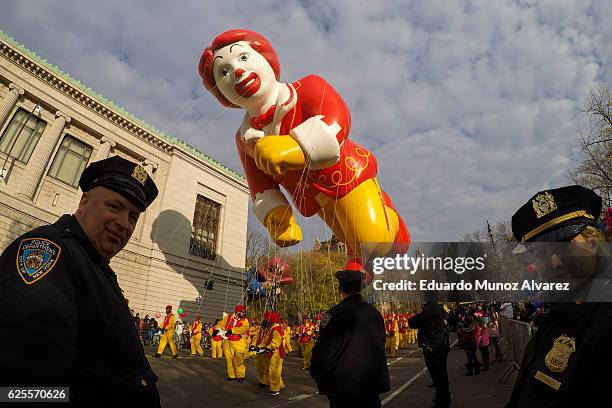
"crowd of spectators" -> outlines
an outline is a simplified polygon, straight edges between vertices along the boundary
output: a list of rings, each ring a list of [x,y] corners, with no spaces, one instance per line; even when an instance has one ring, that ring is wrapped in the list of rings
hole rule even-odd
[[[147,315],[141,318],[139,313],[136,313],[133,318],[136,329],[139,334],[141,342],[145,345],[158,346],[162,332],[156,319]],[[190,344],[191,326],[189,321],[185,320],[186,321],[177,320],[174,338],[175,343],[179,348],[190,349]],[[203,348],[210,348],[210,338],[209,331],[213,324],[203,324],[201,344]]]
[[[466,376],[479,375],[481,371],[485,371],[489,369],[491,363],[502,360],[502,353],[499,342],[500,331],[499,326],[499,317],[504,316],[509,319],[515,319],[533,325],[537,327],[545,312],[545,304],[541,302],[509,303],[493,303],[483,303],[455,304],[449,315],[449,328],[457,333],[458,344],[466,353]],[[492,361],[489,356],[489,348],[493,349],[494,353]],[[478,350],[480,354],[480,360],[478,356]]]

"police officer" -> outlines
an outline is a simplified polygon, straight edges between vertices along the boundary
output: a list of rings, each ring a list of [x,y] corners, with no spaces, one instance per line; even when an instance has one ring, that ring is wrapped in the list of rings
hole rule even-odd
[[[423,349],[424,360],[429,373],[434,385],[436,395],[434,400],[436,408],[447,408],[450,403],[449,381],[448,378],[447,363],[449,348],[449,335],[447,325],[447,314],[445,310],[436,300],[436,293],[428,290],[423,293],[425,302],[421,312],[411,317],[409,321],[409,326],[418,330],[418,346]]]
[[[379,394],[391,390],[385,354],[385,328],[382,316],[374,307],[364,301],[360,293],[363,273],[350,270],[343,270],[334,274],[339,281],[339,289],[343,300],[324,314],[320,327],[320,333],[313,350],[310,368],[310,373],[317,385],[320,394],[328,396],[331,408],[344,407],[358,408],[363,407],[381,407]]]
[[[37,228],[21,236],[8,246],[0,257],[0,307],[4,316],[0,321],[0,386],[68,386],[71,404],[75,406],[161,406],[156,385],[157,379],[146,358],[130,312],[109,261],[128,243],[140,215],[158,195],[158,189],[143,167],[120,157],[116,156],[90,164],[83,172],[79,184],[83,192],[75,215],[63,215],[53,224]],[[14,341],[15,333],[19,333],[20,341]]]
[[[520,370],[507,408],[542,407],[608,406],[610,398],[610,381],[609,370],[612,365],[612,353],[609,340],[612,336],[612,292],[609,287],[612,277],[609,251],[601,244],[603,240],[595,225],[600,215],[602,205],[601,198],[591,190],[577,185],[539,192],[517,211],[512,218],[512,228],[515,238],[535,255],[537,272],[543,280],[569,279],[573,286],[572,298],[563,303],[552,303],[549,312],[543,319],[537,331],[526,347]],[[553,242],[565,244],[545,244]]]

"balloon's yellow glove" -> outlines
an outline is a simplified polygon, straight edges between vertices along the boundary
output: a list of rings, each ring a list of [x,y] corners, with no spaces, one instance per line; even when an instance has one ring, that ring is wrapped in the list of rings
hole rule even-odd
[[[305,162],[305,155],[299,143],[290,135],[268,135],[258,140],[255,146],[254,157],[256,165],[258,168],[267,174],[275,176],[284,174],[287,170],[299,170],[304,168]]]
[[[287,247],[292,246],[298,243],[302,240],[302,232],[300,228],[296,223],[290,206],[285,205],[274,208],[270,211],[266,217],[265,223],[271,238],[272,238],[279,247]]]

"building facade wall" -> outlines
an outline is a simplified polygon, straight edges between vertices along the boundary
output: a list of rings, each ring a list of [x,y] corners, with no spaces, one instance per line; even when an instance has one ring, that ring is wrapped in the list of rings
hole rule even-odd
[[[111,262],[125,295],[130,301],[130,307],[142,315],[162,312],[167,304],[185,309],[187,321],[198,311],[208,320],[221,316],[222,311],[231,309],[242,298],[248,210],[248,189],[243,178],[182,143],[174,141],[143,123],[118,107],[86,89],[75,80],[59,72],[0,32],[0,138],[4,133],[11,119],[20,108],[30,113],[36,105],[40,106],[40,118],[47,123],[28,163],[20,163],[0,151],[0,169],[6,169],[0,180],[0,250],[26,231],[40,225],[54,222],[62,214],[75,212],[82,193],[79,189],[47,175],[63,139],[69,136],[93,148],[88,163],[114,155],[119,155],[144,166],[155,181],[160,191],[158,198],[141,216],[130,242]],[[216,256],[213,261],[190,255],[190,240],[197,194],[205,196],[221,205]],[[206,283],[214,282],[212,290],[206,290]]]

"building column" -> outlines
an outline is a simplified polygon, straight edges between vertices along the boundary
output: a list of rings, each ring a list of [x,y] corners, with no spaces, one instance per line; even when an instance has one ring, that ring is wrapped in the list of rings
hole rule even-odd
[[[111,150],[113,148],[116,146],[116,142],[105,136],[100,139],[101,146],[99,148],[93,161],[94,162],[108,158]]]
[[[24,94],[24,90],[12,83],[9,86],[9,91],[3,100],[0,106],[0,129],[5,123],[20,97],[20,96]]]
[[[19,195],[30,200],[34,199],[39,184],[48,165],[56,145],[61,136],[66,124],[70,122],[71,118],[62,112],[58,111],[52,126],[44,131],[29,161],[24,179],[24,186]]]

